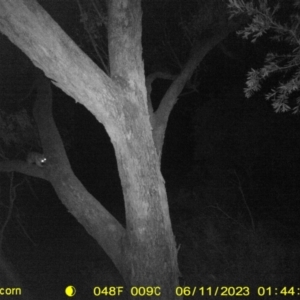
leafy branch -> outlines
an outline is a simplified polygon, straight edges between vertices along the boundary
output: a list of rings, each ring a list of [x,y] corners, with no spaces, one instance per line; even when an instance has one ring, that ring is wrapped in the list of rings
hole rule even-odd
[[[282,24],[276,20],[276,16],[280,9],[279,3],[272,7],[267,0],[259,0],[256,6],[253,1],[235,0],[229,0],[228,7],[230,11],[230,18],[238,15],[245,14],[251,17],[252,22],[243,29],[236,33],[246,39],[250,38],[253,43],[260,37],[270,31],[272,35],[269,39],[289,44],[292,49],[291,53],[286,54],[268,53],[263,67],[259,69],[251,69],[247,75],[246,87],[244,90],[246,98],[250,98],[253,94],[261,89],[262,81],[276,73],[281,73],[283,78],[288,78],[281,82],[267,94],[265,96],[267,100],[271,100],[275,112],[285,112],[291,109],[289,102],[291,97],[295,97],[296,103],[292,110],[294,114],[300,113],[300,98],[299,94],[300,84],[300,16],[297,12],[300,7],[300,0],[294,0],[294,6],[296,13],[290,15],[289,22],[285,24]]]

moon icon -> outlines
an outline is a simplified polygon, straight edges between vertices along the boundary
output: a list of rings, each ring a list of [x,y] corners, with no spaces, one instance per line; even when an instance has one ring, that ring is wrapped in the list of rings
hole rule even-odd
[[[73,286],[68,286],[67,288],[66,286],[65,293],[66,295],[70,297],[73,297],[76,293],[76,288]]]

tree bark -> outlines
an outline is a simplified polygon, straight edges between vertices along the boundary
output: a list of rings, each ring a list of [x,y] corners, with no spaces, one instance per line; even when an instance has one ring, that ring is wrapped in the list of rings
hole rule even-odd
[[[38,4],[32,0],[2,0],[0,4],[0,30],[15,44],[28,55],[34,64],[45,72],[46,76],[52,79],[53,83],[87,108],[107,130],[115,150],[124,195],[126,214],[126,233],[102,206],[86,192],[84,188],[72,173],[65,153],[58,143],[49,144],[50,134],[42,137],[42,144],[48,160],[46,175],[63,203],[92,236],[98,240],[118,268],[128,286],[160,287],[162,295],[160,299],[175,299],[174,291],[178,283],[177,251],[172,231],[164,182],[160,170],[160,160],[154,144],[147,106],[144,70],[141,54],[141,9],[139,0],[123,1],[115,0],[109,1],[110,45],[110,70],[112,78],[107,77],[74,43]],[[41,127],[51,125],[51,120],[47,114],[51,107],[49,98],[48,103],[44,103],[35,114]],[[119,247],[117,251],[112,249],[112,244]],[[121,49],[119,46],[121,42],[126,42]],[[107,241],[110,236],[113,242]],[[52,137],[55,131],[52,127]]]
[[[235,20],[228,21],[225,13],[225,18],[221,19],[221,24],[207,37],[197,40],[192,47],[188,58],[179,75],[174,80],[162,99],[158,108],[152,118],[153,120],[153,137],[158,154],[161,156],[164,139],[169,117],[172,110],[177,101],[180,94],[200,63],[209,52],[217,45],[228,36],[228,34],[237,30],[242,25],[243,20],[233,21]]]

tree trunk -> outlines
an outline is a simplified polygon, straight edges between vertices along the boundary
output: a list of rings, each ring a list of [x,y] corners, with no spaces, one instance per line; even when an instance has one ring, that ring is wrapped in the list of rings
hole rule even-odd
[[[174,291],[178,283],[177,251],[171,225],[164,181],[160,171],[160,159],[154,144],[147,105],[144,71],[141,53],[141,9],[139,0],[123,1],[109,0],[109,12],[110,34],[109,38],[111,79],[105,75],[70,39],[41,7],[33,0],[21,0],[17,1],[3,0],[0,4],[0,29],[14,43],[30,57],[34,64],[43,70],[54,83],[75,99],[87,107],[104,126],[110,137],[115,150],[124,197],[126,213],[126,231],[116,221],[92,196],[87,193],[72,171],[58,136],[51,124],[49,113],[51,106],[41,104],[35,113],[42,135],[42,145],[47,158],[48,165],[44,169],[42,177],[50,181],[64,205],[98,242],[116,264],[128,287],[155,287],[155,294],[150,294],[148,299],[157,298],[160,292],[160,299],[175,299]],[[117,47],[120,41],[124,47]]]

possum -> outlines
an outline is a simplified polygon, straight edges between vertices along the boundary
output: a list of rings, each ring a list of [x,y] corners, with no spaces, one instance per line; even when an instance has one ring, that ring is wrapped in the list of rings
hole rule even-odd
[[[28,164],[34,164],[40,167],[43,167],[45,164],[47,160],[45,156],[43,154],[36,152],[30,152],[29,154],[28,152],[27,158],[26,160]]]

